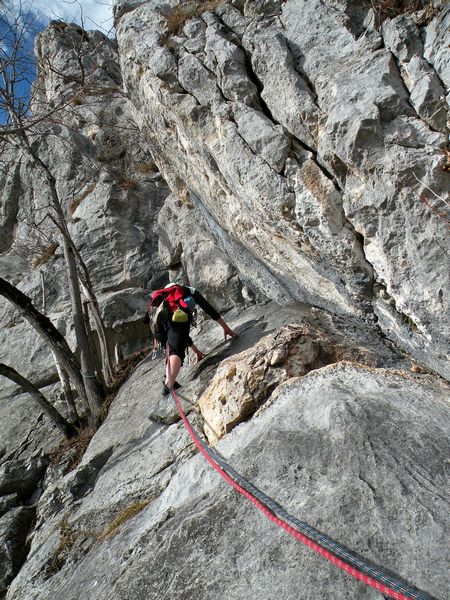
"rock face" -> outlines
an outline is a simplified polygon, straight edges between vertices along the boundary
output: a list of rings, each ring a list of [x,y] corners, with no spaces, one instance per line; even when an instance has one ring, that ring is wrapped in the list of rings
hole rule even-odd
[[[286,380],[305,375],[310,371],[331,363],[349,359],[375,365],[375,357],[356,348],[334,346],[332,341],[319,331],[301,325],[291,325],[266,337],[258,344],[246,351],[222,362],[206,391],[199,400],[199,407],[205,424],[204,429],[209,442],[213,443],[232,430],[235,425],[250,417],[257,409],[270,398],[273,390]]]
[[[30,138],[34,148],[54,174],[69,230],[91,273],[110,341],[125,355],[150,344],[141,320],[151,291],[173,280],[199,288],[240,336],[224,342],[222,328],[200,315],[191,337],[207,356],[198,364],[185,363],[180,375],[182,406],[195,428],[241,473],[290,512],[371,561],[395,573],[434,598],[444,598],[450,583],[442,549],[449,526],[450,482],[445,467],[449,449],[449,371],[448,168],[444,151],[447,141],[450,6],[437,0],[417,11],[385,13],[374,5],[350,0],[114,0],[117,40],[56,21],[35,40],[36,57],[50,61],[53,69],[40,68],[33,90],[33,115],[40,116],[64,103],[57,122],[37,124]],[[166,597],[193,600],[292,599],[334,599],[381,600],[381,594],[344,574],[273,526],[224,483],[197,452],[171,399],[161,397],[164,359],[142,361],[119,391],[77,467],[69,468],[74,449],[55,465],[50,452],[61,436],[30,399],[2,380],[0,392],[0,600],[154,600]],[[17,285],[47,315],[77,351],[58,230],[47,216],[48,195],[41,176],[26,156],[7,148],[1,154],[9,169],[0,169],[0,275]],[[0,300],[0,361],[19,369],[59,408],[62,404],[52,355],[13,308]]]
[[[221,481],[201,456],[191,457],[192,447],[179,422],[168,426],[143,419],[146,412],[156,413],[154,393],[142,396],[156,376],[153,369],[143,365],[120,395],[103,431],[99,433],[78,470],[47,490],[41,500],[37,526],[29,558],[12,584],[7,597],[28,600],[49,597],[72,600],[84,596],[94,599],[155,599],[168,592],[174,598],[240,599],[248,594],[271,598],[292,598],[301,586],[303,598],[380,598],[380,594],[356,582],[295,542],[258,515],[254,508]],[[249,421],[236,428],[216,446],[231,464],[290,511],[376,563],[387,566],[437,598],[444,598],[448,583],[442,550],[449,513],[448,499],[442,493],[448,483],[443,469],[448,439],[448,391],[429,377],[339,363],[279,385],[271,400]],[[67,514],[75,539],[59,572],[45,571],[61,542],[61,524]],[[113,518],[112,506],[137,506],[137,497],[144,501],[134,515],[105,536],[105,524]],[[89,485],[89,493],[73,486],[83,470],[102,454],[95,483]],[[135,425],[141,414],[139,431]]]
[[[118,46],[125,83],[142,116],[144,130],[151,139],[156,162],[172,188],[183,191],[208,224],[217,241],[248,285],[271,299],[296,299],[343,314],[357,311],[376,317],[387,334],[439,372],[448,374],[448,270],[440,268],[448,253],[447,224],[420,199],[427,195],[438,212],[447,210],[448,174],[443,171],[446,128],[445,86],[448,82],[448,58],[442,56],[449,7],[443,7],[431,21],[404,14],[376,29],[373,10],[356,8],[357,3],[290,0],[283,2],[214,2],[215,12],[203,12],[197,2],[190,11],[175,0],[171,2],[115,2]]]
[[[12,580],[20,568],[27,554],[27,550],[25,542],[25,538],[34,516],[34,510],[30,507],[12,508],[5,516],[0,517],[0,594],[4,595],[8,585]]]

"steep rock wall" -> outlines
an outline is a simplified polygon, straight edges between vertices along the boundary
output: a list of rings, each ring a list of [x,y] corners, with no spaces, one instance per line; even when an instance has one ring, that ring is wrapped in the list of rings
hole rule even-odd
[[[419,197],[430,189],[445,200],[449,175],[443,171],[446,111],[444,84],[448,84],[448,59],[442,54],[450,8],[443,6],[428,25],[423,14],[395,18],[377,29],[373,9],[357,9],[357,3],[294,0],[258,2],[213,2],[214,12],[202,12],[201,3],[117,1],[115,7],[118,42],[124,82],[142,116],[143,126],[158,165],[173,190],[189,197],[191,203],[199,210],[219,244],[251,288],[279,301],[300,300],[342,314],[356,312],[378,320],[383,330],[434,369],[447,374],[449,270],[442,267],[448,259],[449,241],[446,222],[431,212]]]

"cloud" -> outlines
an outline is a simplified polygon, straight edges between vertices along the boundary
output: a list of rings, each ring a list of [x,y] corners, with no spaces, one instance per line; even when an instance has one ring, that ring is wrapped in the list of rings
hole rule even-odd
[[[110,31],[113,27],[112,4],[112,0],[31,0],[27,8],[32,12],[41,23],[45,25],[51,20],[60,20],[71,23],[73,22],[83,26],[86,30],[98,29],[106,33]],[[15,9],[19,10],[20,4],[24,5],[23,0],[10,0]]]

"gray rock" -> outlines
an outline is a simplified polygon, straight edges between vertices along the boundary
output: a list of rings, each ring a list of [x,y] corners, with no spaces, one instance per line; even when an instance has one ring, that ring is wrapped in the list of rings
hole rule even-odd
[[[417,178],[445,200],[446,186],[440,168],[445,137],[426,126],[442,130],[446,112],[442,109],[439,76],[420,54],[430,55],[431,46],[442,46],[442,18],[432,22],[423,43],[416,24],[407,16],[388,22],[383,32],[390,50],[383,48],[380,34],[363,30],[370,25],[369,15],[346,2],[328,4],[290,0],[284,3],[225,4],[212,13],[185,23],[184,33],[195,58],[180,52],[183,79],[190,94],[173,93],[154,78],[137,74],[134,64],[146,65],[150,51],[131,28],[128,12],[118,24],[118,41],[124,75],[135,103],[146,116],[147,133],[156,149],[158,164],[173,191],[187,190],[192,203],[200,212],[217,243],[239,272],[240,279],[256,292],[277,300],[291,299],[318,305],[337,313],[372,312],[371,279],[386,288],[401,313],[408,314],[420,327],[424,345],[433,339],[427,350],[429,365],[443,373],[441,360],[447,328],[442,318],[446,307],[437,309],[425,296],[426,285],[418,273],[434,271],[435,260],[430,260],[422,250],[445,240],[444,223],[421,202]],[[274,148],[263,128],[252,124],[249,109],[259,109],[272,127],[282,126],[292,137],[293,159],[302,164],[308,151],[318,179],[324,184],[326,204],[321,193],[311,194],[304,184],[296,186],[292,172],[282,167],[288,145]],[[157,4],[139,7],[139,28],[150,40],[163,34]],[[232,111],[235,98],[248,106],[244,117]],[[216,87],[222,88],[224,100],[220,106],[213,101]],[[448,289],[441,268],[435,290]],[[406,289],[412,273],[414,294]],[[243,83],[245,79],[257,87],[248,90]],[[390,232],[395,230],[395,243],[388,241]]]
[[[424,72],[422,77],[411,91],[411,101],[418,114],[422,117],[425,122],[438,131],[445,131],[448,111],[448,107],[445,101],[445,91],[435,74],[430,70],[426,75]]]
[[[235,45],[221,33],[219,28],[214,25],[209,25],[206,30],[206,39],[205,50],[208,62],[207,65],[216,75],[218,84],[225,98],[231,101],[237,101],[258,108],[259,104],[256,87],[248,75],[245,56],[241,48]]]
[[[14,493],[15,494],[9,494],[5,496],[0,496],[0,517],[1,517],[12,508],[19,504],[19,499],[18,494]]]
[[[152,54],[149,66],[151,72],[155,76],[170,84],[178,84],[178,80],[175,76],[177,66],[177,62],[171,52],[167,48],[161,47],[157,47]]]
[[[240,36],[244,33],[247,26],[247,19],[243,15],[236,7],[231,4],[226,3],[223,5],[218,7],[217,11],[219,15],[222,22],[234,33]]]
[[[56,446],[61,440],[61,434],[26,393],[11,397],[5,397],[0,400],[1,439],[0,446],[0,496],[16,494],[25,499],[31,496],[38,486],[45,472],[48,461],[46,455],[51,448]],[[44,395],[47,395],[47,391],[43,390]]]
[[[207,69],[200,60],[191,54],[187,53],[181,55],[178,65],[178,75],[181,86],[195,97],[201,105],[211,107],[222,104],[224,100],[219,87],[216,82],[216,79],[212,72]]]
[[[41,386],[54,383],[57,378],[56,369],[50,352],[28,322],[20,321],[21,317],[7,307],[3,315],[3,322],[10,325],[0,330],[0,361],[13,366],[37,385]],[[3,378],[0,382],[0,399],[9,399],[18,388],[8,380]],[[26,341],[27,354],[24,356],[25,339]]]
[[[425,31],[424,48],[424,58],[433,65],[441,80],[448,90],[450,86],[450,62],[447,50],[450,39],[449,27],[450,23],[450,8],[443,3],[442,10],[432,21],[427,27]]]
[[[182,263],[184,280],[178,282],[191,285],[199,290],[214,306],[219,312],[230,309],[236,304],[244,303],[241,290],[242,284],[235,269],[224,252],[217,245],[214,238],[210,233],[201,212],[191,202],[186,195],[179,199],[172,195],[167,201],[160,213],[159,220],[160,233],[159,240],[159,250],[162,263],[168,270]]]
[[[13,493],[17,493],[22,496],[27,497],[31,495],[37,487],[39,482],[43,475],[48,462],[43,456],[33,456],[25,462],[15,460],[4,461],[0,468],[0,495]]]
[[[19,507],[11,510],[4,515],[0,517],[0,595],[4,596],[8,586],[20,569],[26,557],[27,552],[26,545],[26,536],[34,517],[34,509],[30,507]]]
[[[110,409],[108,418],[92,439],[80,465],[73,471],[57,479],[48,471],[44,483],[45,488],[38,502],[36,530],[33,535],[30,558],[21,575],[30,581],[48,577],[47,565],[52,564],[58,551],[61,523],[69,522],[72,528],[80,531],[79,539],[99,536],[121,511],[150,498],[154,500],[162,493],[182,463],[190,457],[192,448],[181,424],[176,407],[170,398],[161,399],[161,393],[164,365],[162,360],[152,361],[147,358],[140,364],[119,393]],[[409,362],[394,353],[371,333],[361,328],[357,321],[333,321],[319,310],[309,314],[305,307],[295,306],[281,308],[273,303],[242,310],[236,309],[225,318],[241,336],[231,342],[219,343],[221,328],[214,323],[205,323],[191,332],[196,343],[209,356],[198,365],[185,365],[179,380],[184,384],[179,393],[182,399],[183,408],[199,429],[202,425],[198,420],[195,408],[196,401],[201,396],[222,359],[249,349],[265,335],[283,325],[305,319],[314,327],[326,332],[329,343],[320,353],[331,360],[332,348],[340,346],[349,350],[351,356],[362,357],[360,347],[368,348],[370,360],[397,367],[409,366]],[[77,545],[73,557],[79,555]],[[91,540],[86,551],[93,545]]]
[[[233,107],[234,118],[238,126],[238,132],[244,139],[256,154],[261,156],[276,172],[280,173],[284,167],[291,148],[290,140],[285,134],[281,126],[274,126],[272,122],[261,112],[253,109],[243,104],[235,103]]]
[[[187,36],[188,40],[185,41],[184,48],[190,52],[195,53],[202,53],[204,56],[204,51],[206,39],[205,30],[206,32],[206,24],[201,18],[188,20],[183,29],[183,33]]]
[[[260,23],[256,21],[253,27],[247,31],[243,39],[243,44],[247,51],[251,53],[252,68],[262,87],[261,96],[270,113],[270,117],[274,122],[283,125],[288,131],[310,147],[315,148],[318,129],[318,110],[312,93],[307,83],[296,69],[283,32],[277,23],[268,27],[266,22]]]
[[[411,15],[403,14],[393,19],[389,19],[383,23],[382,29],[384,41],[387,48],[397,57],[400,62],[408,62],[413,58],[423,54],[423,44],[420,35],[420,31]]]
[[[441,131],[445,131],[448,107],[445,102],[445,91],[434,69],[422,58],[423,50],[423,45],[418,28],[410,16],[404,15],[392,20],[388,20],[384,27],[384,38],[386,45],[393,53],[399,62],[403,78],[406,86],[410,92],[410,101],[420,117],[432,127]]]
[[[257,0],[253,1],[249,0],[245,0],[244,7],[243,11],[246,17],[254,17],[260,15],[265,15],[269,16],[274,15],[278,15],[280,11],[281,0]]]
[[[436,597],[442,597],[449,583],[442,552],[449,511],[445,493],[449,486],[442,466],[446,451],[442,442],[448,439],[448,389],[426,377],[343,364],[322,368],[303,378],[294,378],[280,386],[270,402],[250,421],[239,426],[218,445],[218,450],[232,465],[296,516],[314,525],[368,559],[395,572]],[[379,593],[367,588],[284,535],[262,518],[244,498],[225,486],[201,456],[185,461],[160,496],[125,524],[110,538],[95,545],[75,562],[68,560],[60,572],[32,587],[29,581],[51,540],[37,548],[11,587],[8,598],[18,595],[27,600],[36,600],[46,594],[69,600],[78,598],[81,590],[93,600],[115,596],[119,598],[156,598],[167,591],[175,598],[198,597],[213,599],[225,596],[238,600],[246,594],[291,598],[301,585],[305,599],[326,598],[377,598]],[[182,576],[188,568],[189,578]]]

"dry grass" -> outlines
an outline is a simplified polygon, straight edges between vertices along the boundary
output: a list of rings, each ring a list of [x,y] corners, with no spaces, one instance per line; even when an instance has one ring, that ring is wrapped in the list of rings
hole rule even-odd
[[[125,176],[117,182],[120,187],[125,190],[129,190],[136,189],[138,186],[138,182],[132,179]]]
[[[51,561],[48,565],[47,572],[51,574],[54,574],[60,571],[66,562],[72,548],[76,541],[80,535],[80,532],[78,532],[70,525],[66,519],[63,519],[59,525],[60,537],[60,541],[59,546]]]
[[[78,94],[72,98],[70,102],[72,106],[79,106],[83,104],[83,100],[81,94]]]
[[[227,0],[191,0],[174,8],[173,12],[164,14],[166,21],[168,32],[172,34],[176,34],[180,32],[184,24],[189,20],[193,18],[198,17],[203,13],[208,11],[212,11],[216,8],[224,4]]]
[[[443,203],[440,200],[433,197],[433,200],[428,194],[423,194],[420,198],[425,205],[433,214],[446,223],[447,228],[450,233],[450,209],[448,205]]]
[[[40,256],[36,258],[32,261],[31,266],[34,269],[42,265],[47,263],[54,254],[59,246],[59,243],[53,242],[47,247],[43,250]]]
[[[407,315],[403,313],[400,313],[403,324],[404,324],[412,330],[414,331],[418,331],[418,327],[416,323],[414,322],[412,318]]]
[[[185,188],[178,193],[178,198],[181,204],[185,206],[190,209],[193,209],[194,207],[193,203],[191,202],[190,197],[188,190]]]
[[[434,15],[436,11],[431,0],[371,0],[370,5],[376,13],[377,19],[379,25],[387,19],[391,19],[403,14],[410,14],[425,9],[427,19],[431,19]]]
[[[430,187],[423,182],[414,174],[415,179],[430,193],[422,193],[422,195],[416,193],[427,208],[436,216],[440,219],[445,222],[448,231],[450,234],[450,200],[447,195],[446,197],[438,194]],[[442,171],[450,172],[450,147],[446,146],[443,151],[445,158],[445,162],[442,166]]]
[[[77,529],[70,524],[65,516],[58,526],[60,536],[60,540],[58,548],[55,553],[46,566],[46,576],[52,576],[61,570],[66,563],[75,545],[80,538],[91,537],[94,543],[102,542],[114,536],[121,526],[142,511],[145,507],[149,505],[153,498],[134,502],[120,511],[110,523],[99,533],[94,531],[82,530]]]
[[[158,171],[157,167],[154,161],[150,161],[147,163],[143,163],[137,166],[137,171],[143,175],[157,171]]]
[[[95,426],[87,425],[78,430],[76,435],[69,439],[62,440],[59,445],[49,451],[49,455],[50,463],[55,465],[60,463],[68,453],[73,453],[70,464],[68,466],[69,471],[74,469],[79,465],[86,450],[90,442],[96,431]]]
[[[112,537],[118,530],[123,524],[132,518],[144,509],[152,501],[148,499],[146,500],[138,501],[121,510],[116,516],[111,523],[107,525],[103,531],[98,535],[97,540],[100,542]]]
[[[94,182],[83,192],[71,201],[68,206],[68,211],[71,217],[73,214],[84,199],[95,190],[97,183],[98,182]]]
[[[114,376],[114,382],[109,391],[111,395],[118,391],[118,390],[131,374],[139,363],[150,353],[151,347],[147,347],[130,355],[125,358],[116,366]]]
[[[445,162],[442,167],[443,170],[449,172],[450,172],[450,146],[446,146],[444,150]]]

